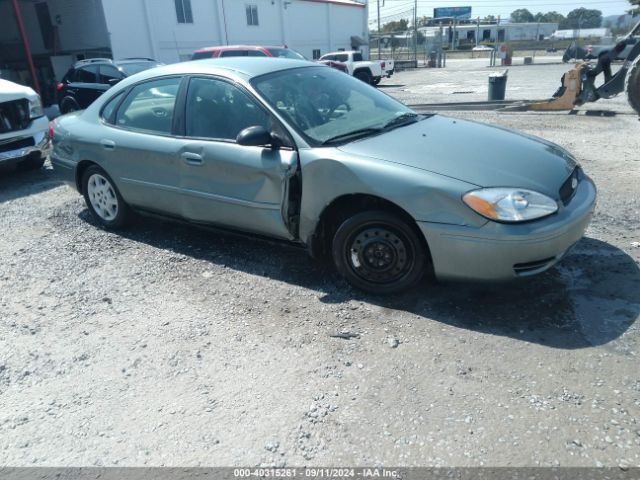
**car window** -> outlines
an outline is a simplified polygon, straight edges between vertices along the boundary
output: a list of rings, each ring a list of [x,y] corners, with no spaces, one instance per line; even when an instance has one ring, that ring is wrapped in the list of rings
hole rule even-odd
[[[304,60],[305,58],[300,54],[290,49],[286,48],[270,48],[268,49],[272,56],[276,57],[285,58]]]
[[[148,61],[144,62],[129,62],[118,65],[124,72],[128,76],[130,76],[143,71],[163,65],[164,64],[157,62]]]
[[[123,79],[124,75],[114,67],[109,65],[101,65],[99,71],[99,83],[104,84],[110,84],[110,82]]]
[[[259,50],[250,50],[246,53],[251,57],[266,57],[267,55],[263,52]]]
[[[202,51],[200,52],[195,52],[192,57],[192,60],[196,60],[208,58],[212,58],[215,52],[211,51]]]
[[[375,130],[382,128],[390,122],[404,114],[412,114],[411,110],[397,101],[361,81],[334,69],[322,66],[280,71],[255,78],[252,83],[264,99],[287,119],[288,123],[304,135],[311,144],[320,144],[335,137],[367,129]]]
[[[171,133],[175,102],[181,78],[173,77],[143,83],[136,86],[131,90],[118,110],[115,124],[120,127],[146,131],[156,133],[167,134]]]
[[[117,106],[123,95],[123,92],[120,92],[107,102],[103,108],[101,116],[106,122],[112,123],[113,118],[113,114]]]
[[[186,136],[191,137],[230,140],[235,140],[238,134],[244,129],[251,126],[260,126],[269,127],[269,115],[249,95],[235,86],[221,80],[206,78],[194,78],[190,82],[187,94],[186,109]]]
[[[96,83],[97,81],[98,65],[94,65],[92,66],[83,67],[77,69],[75,74],[74,81],[80,83]]]
[[[356,61],[363,61],[363,58],[361,53],[354,53],[353,56],[353,60]]]
[[[335,56],[333,55],[325,55],[321,57],[320,60],[334,61],[335,60]]]
[[[221,52],[220,57],[230,57],[247,56],[248,52],[245,50],[227,50]]]
[[[347,62],[348,60],[348,54],[338,54],[333,56],[333,60],[341,62]]]

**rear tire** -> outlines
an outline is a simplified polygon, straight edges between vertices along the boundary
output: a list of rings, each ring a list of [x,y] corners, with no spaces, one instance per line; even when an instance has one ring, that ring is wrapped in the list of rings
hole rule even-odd
[[[359,71],[355,72],[354,77],[370,85],[372,84],[372,77],[370,73],[366,71],[362,70],[363,71]]]
[[[626,90],[629,103],[634,110],[640,115],[640,55],[633,63],[627,75],[626,82]]]
[[[131,215],[131,211],[121,196],[115,184],[106,172],[95,164],[86,169],[82,177],[82,191],[87,207],[97,221],[104,227],[108,229],[115,229],[123,227],[126,225]]]
[[[376,86],[381,82],[381,78],[376,78],[374,79],[373,80],[373,85],[377,85]]]
[[[332,252],[334,263],[339,273],[345,277],[347,281],[355,287],[374,294],[390,294],[407,290],[418,282],[424,274],[426,261],[426,253],[422,242],[412,227],[401,218],[384,211],[369,211],[356,214],[345,220],[338,228],[333,239]]]
[[[62,102],[61,101],[60,108],[61,114],[66,114],[71,112],[80,110],[80,108],[76,101],[72,98],[69,97],[65,97]]]

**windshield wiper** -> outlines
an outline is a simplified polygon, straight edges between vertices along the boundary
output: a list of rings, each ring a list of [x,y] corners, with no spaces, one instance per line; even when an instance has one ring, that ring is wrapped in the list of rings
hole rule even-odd
[[[366,136],[372,134],[379,133],[385,129],[381,128],[376,128],[370,127],[356,130],[338,135],[330,138],[322,142],[321,145],[326,145],[337,142],[342,140],[358,138]]]
[[[417,122],[419,115],[415,113],[411,112],[407,112],[400,115],[394,118],[385,124],[383,128],[385,130],[394,128],[406,125]]]

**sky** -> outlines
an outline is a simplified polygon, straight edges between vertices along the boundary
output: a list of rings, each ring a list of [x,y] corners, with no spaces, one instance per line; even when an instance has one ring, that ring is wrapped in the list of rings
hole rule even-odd
[[[439,7],[472,6],[472,17],[492,15],[508,18],[511,12],[520,8],[526,8],[534,14],[538,12],[557,11],[565,15],[573,9],[582,7],[601,10],[605,16],[622,14],[631,7],[627,0],[435,0],[417,0],[418,8],[418,16],[433,16],[433,9]],[[383,24],[389,21],[412,17],[415,0],[379,0],[381,7],[380,17]],[[377,23],[377,0],[369,0],[369,21],[372,26]]]

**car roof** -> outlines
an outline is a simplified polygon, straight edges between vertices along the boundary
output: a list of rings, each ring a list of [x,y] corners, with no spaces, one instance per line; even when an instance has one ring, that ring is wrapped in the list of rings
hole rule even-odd
[[[133,76],[138,80],[168,75],[185,74],[185,75],[212,74],[241,78],[247,80],[265,74],[289,69],[305,67],[317,67],[326,68],[318,64],[310,61],[284,58],[240,57],[225,57],[227,58],[206,59],[177,63],[158,67],[141,72]]]
[[[282,45],[278,46],[273,46],[251,45],[226,45],[224,46],[214,46],[206,47],[196,50],[195,52],[225,51],[228,50],[257,50],[275,48],[288,48]]]

